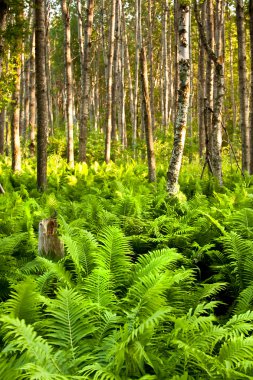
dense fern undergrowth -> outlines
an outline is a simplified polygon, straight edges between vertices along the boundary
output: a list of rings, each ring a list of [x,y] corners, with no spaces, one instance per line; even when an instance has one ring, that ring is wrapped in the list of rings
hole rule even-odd
[[[90,165],[76,164],[75,170],[69,170],[64,160],[58,155],[52,155],[49,160],[48,189],[43,195],[36,190],[34,165],[31,160],[24,163],[23,172],[13,175],[6,160],[0,163],[0,180],[6,192],[0,196],[0,291],[1,307],[0,330],[0,378],[4,380],[27,379],[55,380],[68,379],[132,380],[253,379],[253,189],[251,177],[242,179],[236,171],[226,170],[224,188],[220,189],[210,177],[199,180],[200,167],[194,163],[185,165],[181,177],[181,194],[175,199],[168,199],[166,192],[166,166],[159,165],[157,184],[148,184],[146,167],[133,161],[105,166],[96,162]],[[59,233],[65,245],[65,257],[57,262],[38,256],[38,221],[51,215],[57,210]]]

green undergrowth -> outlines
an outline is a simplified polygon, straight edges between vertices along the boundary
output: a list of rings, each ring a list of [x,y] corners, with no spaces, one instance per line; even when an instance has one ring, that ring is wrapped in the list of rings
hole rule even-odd
[[[72,171],[58,154],[50,155],[48,170],[48,187],[46,193],[40,194],[36,188],[35,163],[31,160],[24,162],[22,173],[12,174],[7,160],[0,163],[0,181],[6,192],[0,195],[0,267],[1,331],[0,378],[5,380],[26,379],[83,379],[124,380],[253,379],[253,228],[253,189],[251,176],[243,177],[227,164],[224,177],[224,187],[220,188],[207,172],[200,180],[201,164],[185,162],[180,179],[180,194],[174,198],[168,198],[166,191],[166,165],[158,164],[157,184],[148,184],[146,165],[129,159],[107,165],[97,162],[90,165],[76,164]],[[65,257],[57,262],[38,256],[38,225],[41,220],[56,214],[59,225],[59,234],[65,246]]]

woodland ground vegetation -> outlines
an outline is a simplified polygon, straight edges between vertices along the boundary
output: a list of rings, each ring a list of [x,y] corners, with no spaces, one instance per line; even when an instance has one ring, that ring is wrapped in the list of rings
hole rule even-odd
[[[25,159],[22,172],[12,173],[8,157],[1,159],[0,169],[1,183],[6,192],[0,196],[0,297],[1,301],[0,336],[0,378],[5,380],[24,379],[82,379],[127,380],[253,379],[253,279],[253,178],[246,174],[243,178],[228,156],[224,155],[224,186],[222,187],[206,172],[200,180],[201,166],[193,157],[191,164],[186,156],[180,179],[181,192],[175,197],[168,197],[166,189],[166,143],[156,142],[157,164],[157,183],[148,183],[147,164],[132,160],[126,151],[115,157],[115,163],[106,164],[99,160],[100,155],[99,144],[94,145],[92,164],[76,163],[74,168],[69,167],[61,156],[65,148],[62,140],[52,137],[48,166],[48,188],[43,194],[37,190],[35,167],[35,159]],[[57,211],[60,235],[65,247],[65,256],[57,262],[38,255],[38,223],[43,220]]]

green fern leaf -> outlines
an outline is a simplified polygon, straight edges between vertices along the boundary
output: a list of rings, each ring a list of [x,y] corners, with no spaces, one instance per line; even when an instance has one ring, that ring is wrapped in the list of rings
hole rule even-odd
[[[50,339],[51,344],[61,347],[63,349],[70,349],[74,360],[78,351],[79,356],[83,355],[83,350],[87,350],[85,343],[82,347],[82,340],[88,335],[94,332],[95,328],[91,323],[89,315],[92,311],[92,308],[90,302],[84,299],[83,296],[71,289],[60,289],[55,300],[52,301],[48,307],[47,312],[49,316],[48,323],[48,331],[47,335]]]
[[[39,320],[41,314],[40,311],[40,301],[38,296],[37,289],[35,281],[28,277],[26,280],[19,283],[18,285],[14,286],[14,290],[11,293],[11,297],[5,304],[5,308],[6,312],[10,314],[14,318],[24,319],[28,323],[32,323]]]

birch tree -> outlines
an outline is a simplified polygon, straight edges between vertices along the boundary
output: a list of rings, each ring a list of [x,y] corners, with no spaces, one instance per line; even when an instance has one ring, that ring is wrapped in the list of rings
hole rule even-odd
[[[70,16],[69,1],[67,0],[62,0],[61,2],[62,10],[62,14],[64,26],[64,45],[65,67],[65,71],[66,79],[65,77],[66,87],[66,103],[67,125],[67,157],[70,167],[74,167],[74,142],[73,119],[73,78],[72,67],[71,44]]]
[[[153,134],[152,121],[151,108],[149,91],[148,80],[148,73],[147,66],[146,51],[144,47],[142,47],[140,53],[142,88],[143,107],[144,113],[144,123],[146,140],[147,152],[148,161],[149,177],[149,182],[154,182],[156,179],[156,165],[154,149]]]
[[[189,5],[179,2],[178,7],[178,57],[179,79],[177,114],[174,129],[174,138],[173,147],[167,177],[167,188],[169,195],[175,195],[179,190],[178,181],[182,160],[184,148],[186,132],[187,117],[189,102],[190,76],[190,53],[189,49],[190,29],[190,20]]]
[[[250,174],[253,174],[253,0],[249,0],[249,7],[250,27],[250,42],[251,62],[251,66],[250,89],[250,140]]]
[[[215,84],[216,92],[214,102],[214,106],[212,112],[212,130],[211,135],[212,139],[211,160],[211,165],[213,174],[217,179],[220,185],[224,184],[223,183],[222,174],[222,161],[221,157],[222,139],[221,140],[222,132],[222,110],[224,94],[224,58],[223,54],[219,55],[212,49],[208,42],[203,24],[202,24],[200,19],[196,2],[194,2],[194,8],[200,37],[203,45],[209,58],[214,63],[215,73]],[[223,24],[223,12],[220,16],[220,24],[224,25]],[[222,52],[221,45],[217,52]]]
[[[90,79],[91,43],[91,37],[93,21],[94,13],[94,0],[88,0],[87,5],[87,14],[85,27],[84,38],[83,66],[82,71],[82,85],[81,108],[80,126],[79,145],[79,160],[82,162],[86,162],[86,154],[87,134],[88,128],[89,106],[90,84]]]

